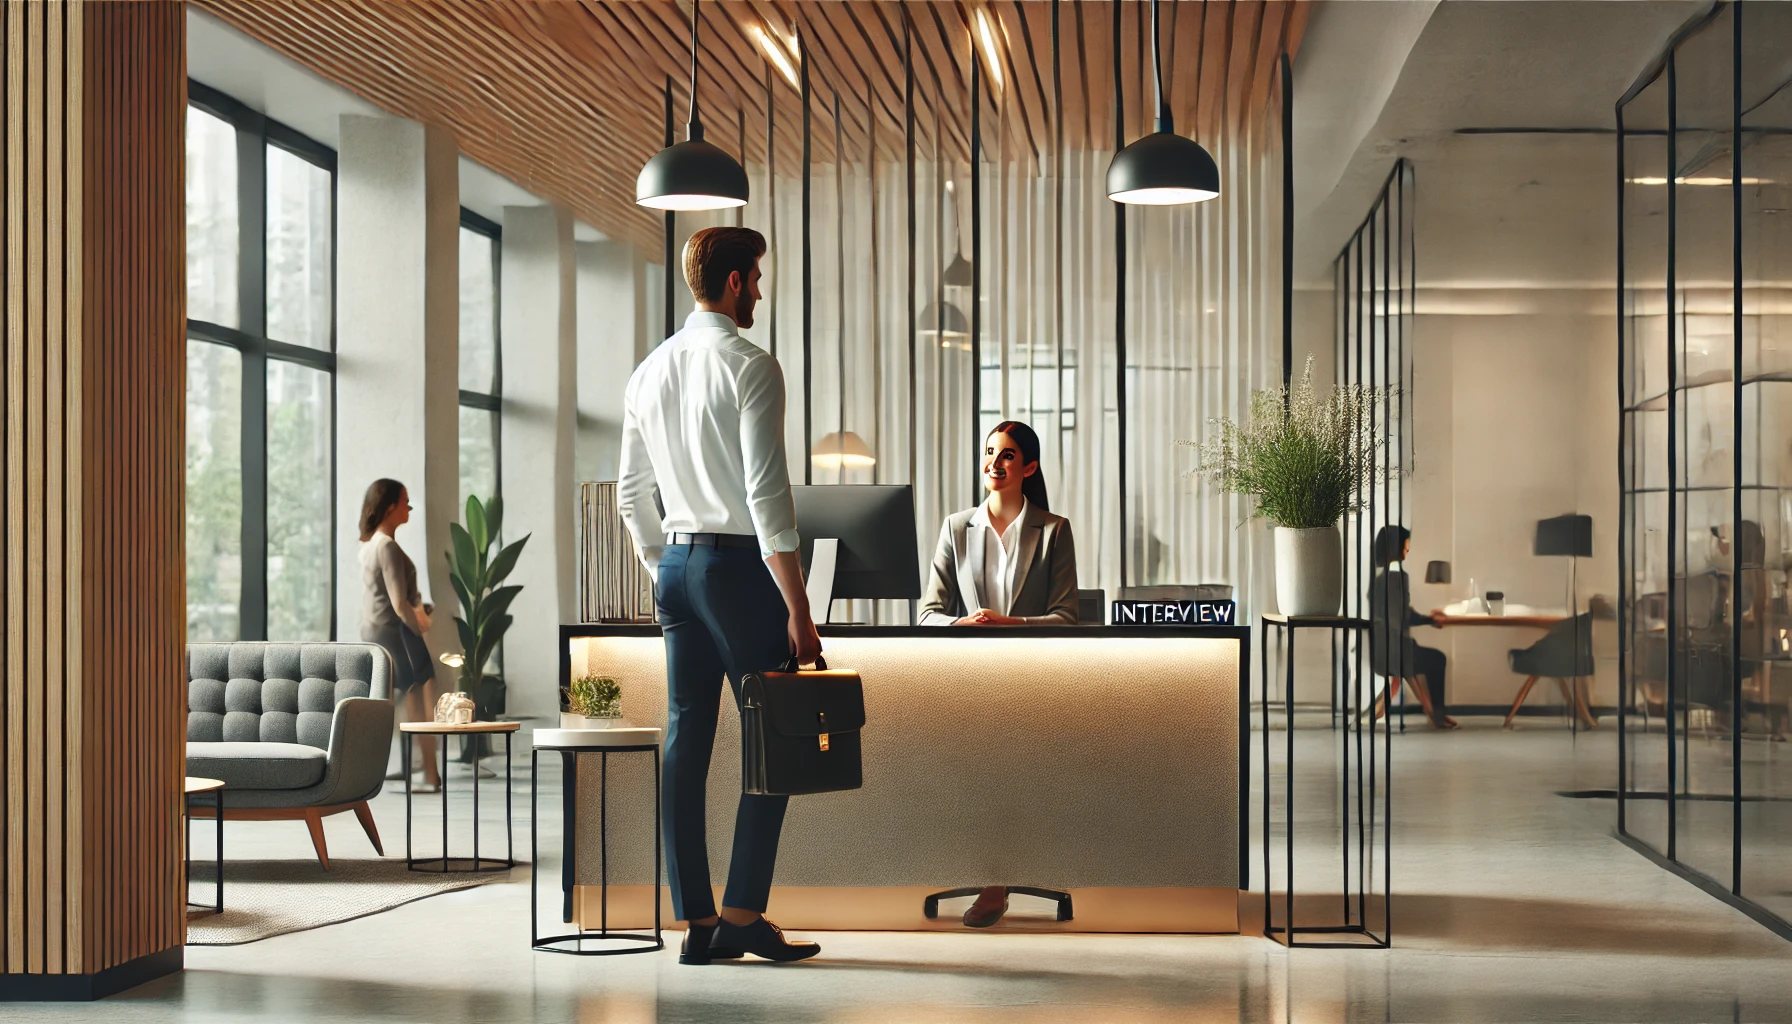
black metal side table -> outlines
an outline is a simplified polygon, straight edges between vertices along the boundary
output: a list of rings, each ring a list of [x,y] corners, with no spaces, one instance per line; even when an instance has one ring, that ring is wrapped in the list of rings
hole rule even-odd
[[[479,722],[457,724],[428,721],[400,723],[399,727],[402,739],[402,769],[405,779],[406,825],[406,859],[409,870],[441,873],[507,870],[515,866],[511,785],[512,779],[511,752],[512,738],[521,726],[518,722]],[[503,734],[505,738],[505,808],[507,851],[506,859],[484,858],[480,855],[479,770],[477,761],[473,761],[473,858],[450,858],[449,853],[448,820],[448,736],[461,736],[464,744],[469,737],[480,737],[491,734]],[[415,858],[412,845],[412,810],[411,747],[415,735],[441,736],[439,791],[441,796],[442,842],[440,857]],[[471,866],[450,866],[457,862],[465,865],[470,860]]]
[[[606,729],[538,729],[533,732],[531,758],[531,910],[531,943],[533,949],[582,956],[616,955],[664,950],[660,902],[663,868],[660,801],[662,729],[638,727]],[[595,932],[584,928],[565,934],[541,936],[538,923],[539,903],[537,882],[540,876],[538,792],[539,784],[539,755],[544,751],[561,754],[566,770],[565,793],[570,801],[578,755],[595,753],[602,757],[599,818],[601,859],[600,874],[599,927]],[[608,920],[607,769],[610,754],[651,753],[654,765],[654,884],[652,893],[654,921],[652,933],[610,931]],[[562,836],[562,883],[565,894],[564,920],[571,920],[570,895],[577,864],[577,839],[570,811],[565,817],[569,823]],[[627,946],[587,949],[585,942],[628,942]]]
[[[223,868],[224,790],[227,784],[220,780],[196,777],[184,777],[183,819],[185,836],[184,880],[190,880],[192,859],[191,850],[191,833],[192,809],[188,801],[197,794],[210,793],[213,799],[212,810],[216,826],[216,882],[214,903],[208,905],[186,901],[187,907],[219,914],[223,913]]]
[[[1392,708],[1378,718],[1365,703],[1368,652],[1362,642],[1355,657],[1340,656],[1339,633],[1355,633],[1366,640],[1369,620],[1346,616],[1287,616],[1267,613],[1261,618],[1263,770],[1264,931],[1267,938],[1291,948],[1388,948],[1391,944],[1391,772]],[[1334,924],[1295,924],[1295,734],[1294,721],[1295,641],[1301,630],[1319,630],[1331,635],[1331,691],[1346,694],[1342,707],[1352,726],[1340,733],[1337,819],[1342,853],[1341,921]],[[1273,664],[1285,674],[1282,697],[1286,739],[1283,766],[1283,825],[1284,867],[1280,925],[1274,913],[1275,876],[1272,872],[1274,779],[1271,762],[1269,685]],[[1368,926],[1368,897],[1375,892],[1379,870],[1382,917],[1379,934]],[[1301,941],[1299,935],[1337,935],[1333,940]],[[1272,630],[1275,636],[1277,662],[1268,659]],[[1383,744],[1377,757],[1377,739]]]

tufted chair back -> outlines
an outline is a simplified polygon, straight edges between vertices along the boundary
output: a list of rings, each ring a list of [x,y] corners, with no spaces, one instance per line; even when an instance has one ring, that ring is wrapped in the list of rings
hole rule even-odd
[[[197,742],[276,742],[305,744],[328,750],[336,704],[351,697],[390,698],[391,665],[385,650],[368,643],[278,643],[245,641],[229,643],[194,643],[187,646],[189,698],[187,740]]]

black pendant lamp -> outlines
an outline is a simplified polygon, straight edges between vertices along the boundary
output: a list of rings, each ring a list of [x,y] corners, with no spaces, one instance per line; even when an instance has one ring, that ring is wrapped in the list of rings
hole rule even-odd
[[[1219,172],[1213,157],[1194,140],[1175,135],[1169,106],[1164,99],[1159,40],[1157,0],[1151,0],[1151,22],[1154,74],[1157,108],[1154,131],[1122,149],[1111,161],[1107,174],[1108,196],[1115,202],[1136,205],[1183,205],[1213,199],[1219,195]]]
[[[749,192],[748,179],[744,168],[723,150],[703,140],[703,129],[698,116],[697,87],[698,46],[697,41],[698,12],[697,0],[693,0],[691,15],[691,89],[687,140],[664,149],[646,163],[637,178],[637,205],[661,210],[688,211],[741,207],[747,203]]]

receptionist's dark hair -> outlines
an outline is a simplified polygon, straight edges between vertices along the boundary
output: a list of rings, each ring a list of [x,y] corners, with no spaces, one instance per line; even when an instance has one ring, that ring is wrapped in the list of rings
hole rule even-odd
[[[1405,527],[1397,525],[1386,525],[1379,530],[1374,541],[1372,556],[1375,567],[1386,567],[1395,562],[1403,559],[1405,546],[1410,537],[1410,533]]]
[[[1031,427],[1021,421],[1004,421],[999,423],[989,432],[989,436],[999,433],[1007,434],[1019,446],[1023,464],[1039,463],[1041,453],[1041,445],[1038,437]],[[1028,503],[1038,507],[1042,511],[1049,511],[1047,489],[1042,468],[1031,475],[1023,478],[1022,493]]]

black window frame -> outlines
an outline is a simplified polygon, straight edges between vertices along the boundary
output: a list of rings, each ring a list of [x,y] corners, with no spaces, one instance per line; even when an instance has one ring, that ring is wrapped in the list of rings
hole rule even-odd
[[[187,338],[237,349],[241,356],[242,578],[239,599],[238,640],[268,640],[268,555],[267,368],[269,360],[294,363],[327,372],[330,384],[330,580],[328,640],[337,639],[338,588],[337,541],[337,381],[336,368],[338,279],[337,211],[339,182],[336,151],[282,123],[269,118],[219,90],[188,79],[188,104],[233,126],[237,145],[238,279],[238,328],[190,318],[186,322]],[[331,184],[330,314],[327,350],[267,338],[266,246],[267,242],[267,149],[271,144],[329,172]]]
[[[502,230],[501,225],[465,207],[460,208],[460,226],[490,239],[492,268],[492,327],[493,361],[492,391],[488,393],[459,388],[459,406],[483,410],[492,413],[494,457],[494,496],[502,497],[502,443],[503,419],[501,411],[503,376],[502,346]]]

